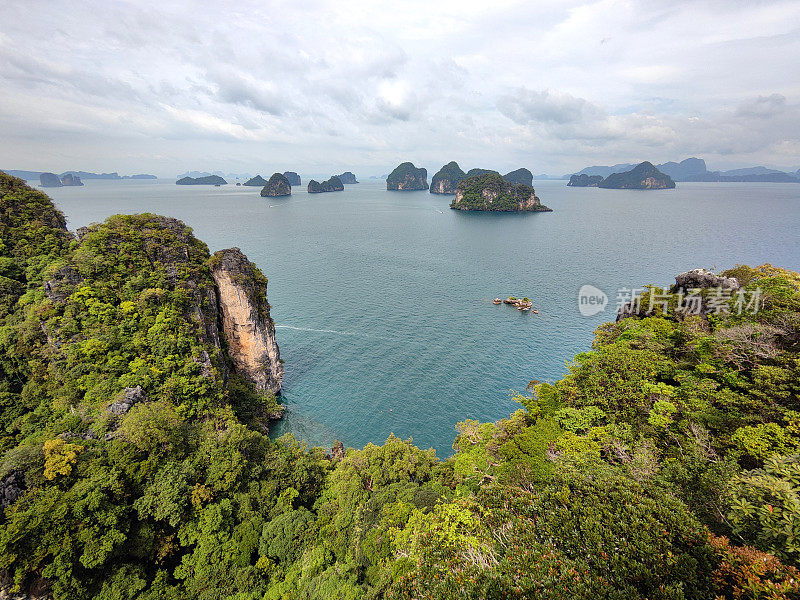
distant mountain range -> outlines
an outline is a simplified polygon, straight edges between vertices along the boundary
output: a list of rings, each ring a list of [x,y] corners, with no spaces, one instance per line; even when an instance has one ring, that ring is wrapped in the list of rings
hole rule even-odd
[[[134,179],[157,179],[156,175],[144,174],[127,175],[121,176],[116,172],[99,174],[90,172],[80,171],[66,171],[60,174],[62,178],[66,175],[78,176],[81,180],[94,179],[111,180]],[[5,173],[22,179],[28,181],[37,182],[43,172],[37,171],[15,170],[10,170],[2,169]]]
[[[669,162],[657,165],[658,170],[668,175],[678,182],[765,182],[788,183],[800,183],[800,169],[795,172],[785,172],[760,166],[722,171],[709,171],[703,159],[692,157],[679,162]],[[585,174],[589,176],[598,175],[605,178],[614,173],[620,173],[632,170],[637,165],[626,163],[621,163],[611,166],[592,166],[579,171],[575,175]],[[560,179],[569,179],[570,175],[565,175]]]

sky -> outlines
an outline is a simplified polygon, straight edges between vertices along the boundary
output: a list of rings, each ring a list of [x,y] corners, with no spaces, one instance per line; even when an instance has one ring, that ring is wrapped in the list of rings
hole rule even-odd
[[[383,174],[406,159],[433,170],[454,159],[465,169],[478,166],[503,171],[525,166],[535,173],[561,175],[589,166],[648,160],[655,163],[699,156],[714,170],[759,165],[788,170],[800,168],[800,1],[674,0],[619,1],[441,0],[391,2],[343,0],[235,1],[3,0],[0,39],[0,169],[150,173],[169,178],[190,170],[269,174],[283,170],[325,174],[351,170],[361,177]]]

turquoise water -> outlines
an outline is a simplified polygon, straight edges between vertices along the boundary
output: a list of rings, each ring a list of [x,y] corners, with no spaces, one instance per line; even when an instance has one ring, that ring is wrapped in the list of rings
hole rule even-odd
[[[185,186],[163,181],[87,181],[85,187],[48,190],[74,229],[116,213],[153,212],[183,219],[212,250],[238,245],[269,277],[268,293],[282,356],[286,362],[283,400],[288,408],[286,418],[273,429],[275,436],[288,431],[312,444],[330,446],[336,438],[354,447],[384,440],[391,432],[449,456],[457,422],[466,419],[497,420],[517,409],[511,390],[523,390],[531,379],[554,380],[564,374],[566,361],[589,347],[595,326],[612,319],[618,289],[670,283],[675,274],[696,267],[728,268],[737,263],[759,264],[765,262],[800,270],[800,186],[788,184],[681,183],[676,190],[640,192],[566,187],[563,181],[536,182],[537,195],[555,212],[516,215],[467,213],[448,210],[450,198],[422,192],[386,192],[382,181],[367,181],[337,193],[309,195],[297,189],[289,199],[261,199],[258,188]],[[589,283],[607,292],[610,302],[606,312],[586,318],[577,311],[577,289]],[[525,314],[490,300],[511,295],[531,297],[540,314]]]

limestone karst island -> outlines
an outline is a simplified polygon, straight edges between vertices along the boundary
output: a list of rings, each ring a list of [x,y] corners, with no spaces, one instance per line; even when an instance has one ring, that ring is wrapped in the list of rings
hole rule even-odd
[[[660,2],[609,0],[469,2],[204,1],[4,0],[0,13],[0,600],[800,600],[800,85],[800,0]]]

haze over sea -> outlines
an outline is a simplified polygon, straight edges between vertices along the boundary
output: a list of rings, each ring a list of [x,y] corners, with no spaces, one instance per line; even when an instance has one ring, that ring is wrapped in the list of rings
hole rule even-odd
[[[66,215],[71,230],[118,213],[155,212],[184,220],[213,251],[238,245],[269,277],[268,296],[286,369],[283,388],[286,417],[273,427],[273,436],[289,432],[311,444],[329,446],[336,438],[353,447],[382,442],[391,432],[448,457],[458,420],[498,420],[516,409],[511,390],[522,391],[531,379],[556,380],[576,353],[589,349],[595,327],[614,318],[617,290],[646,284],[669,285],[677,273],[697,267],[721,268],[766,262],[800,271],[800,186],[792,184],[679,183],[676,190],[640,191],[567,188],[564,181],[535,181],[538,197],[555,212],[526,214],[469,213],[449,210],[450,197],[420,192],[386,192],[384,181],[368,180],[337,193],[310,195],[305,192],[306,176],[287,199],[261,198],[256,187],[175,186],[173,181],[85,181],[85,187],[46,189]],[[579,315],[576,292],[584,284],[593,284],[610,296],[606,311],[592,317]],[[540,314],[526,314],[491,300],[510,295],[531,297]]]

